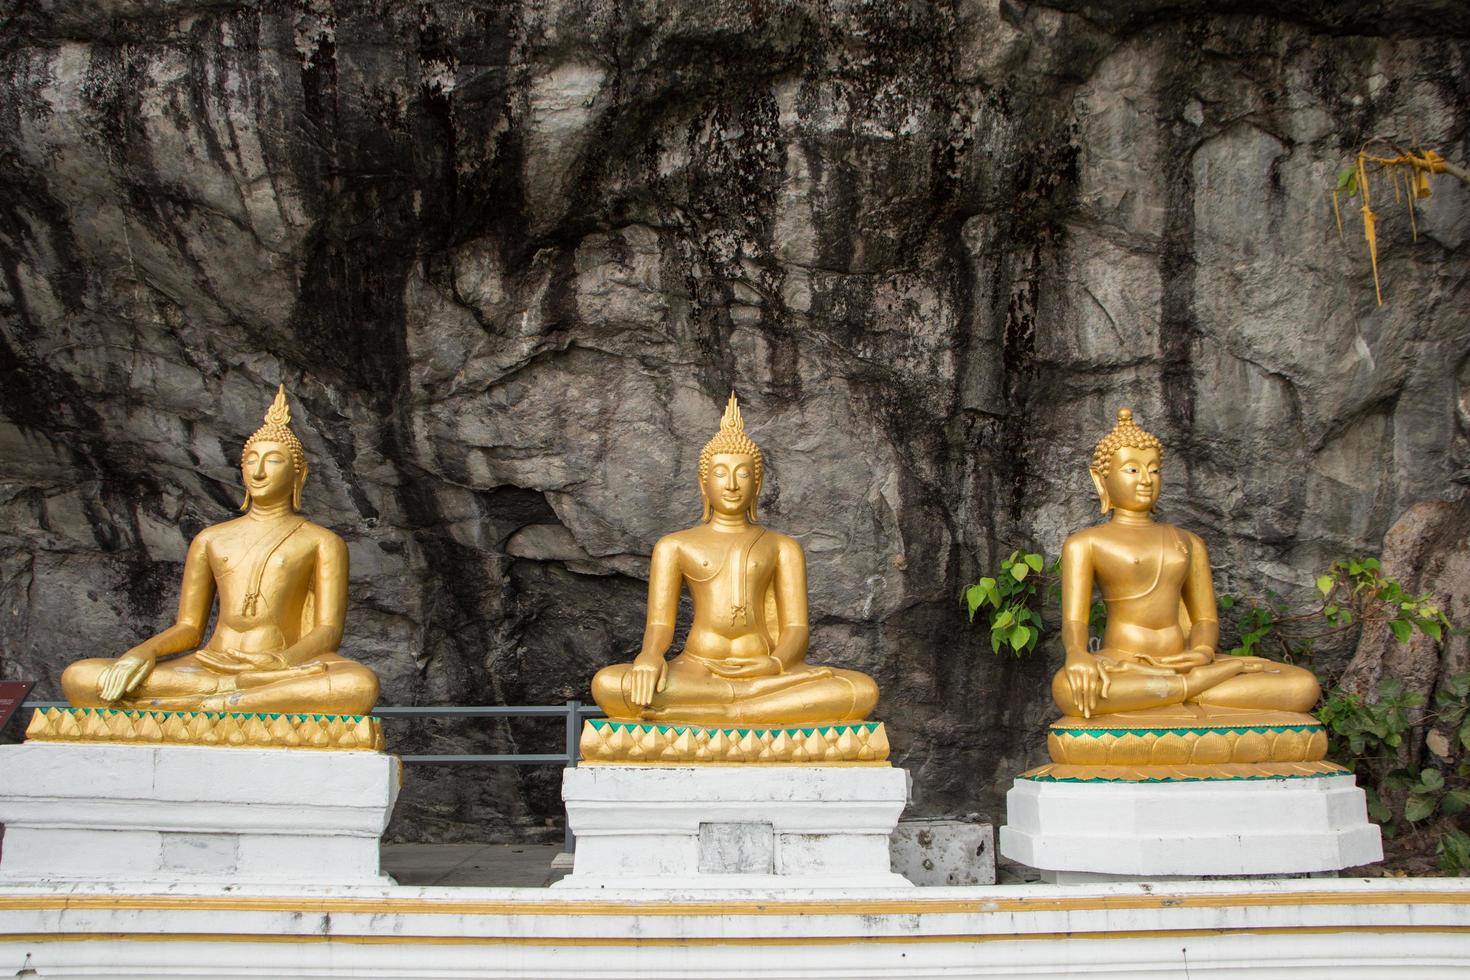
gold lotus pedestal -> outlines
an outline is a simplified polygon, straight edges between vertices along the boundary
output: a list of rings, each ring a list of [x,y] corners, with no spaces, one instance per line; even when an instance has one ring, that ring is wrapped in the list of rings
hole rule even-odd
[[[889,749],[886,730],[881,722],[836,723],[805,726],[708,726],[599,719],[585,722],[580,741],[582,764],[677,765],[681,764],[832,765],[887,765]]]
[[[1345,773],[1344,768],[1326,761],[1327,739],[1325,730],[1314,716],[1292,712],[1240,712],[1196,708],[1165,711],[1114,714],[1093,719],[1061,718],[1050,726],[1047,742],[1051,763],[1027,772],[1021,777],[1040,781],[1133,782],[1315,777]]]
[[[191,711],[157,711],[97,708],[43,708],[36,711],[25,733],[28,741],[219,746],[224,747],[287,748],[347,751],[381,751],[385,745],[380,719],[372,716],[282,712],[250,713]]]

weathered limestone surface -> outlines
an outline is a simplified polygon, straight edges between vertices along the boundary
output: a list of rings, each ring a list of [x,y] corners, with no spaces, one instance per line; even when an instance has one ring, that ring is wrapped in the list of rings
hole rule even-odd
[[[37,678],[48,695],[67,660],[123,650],[169,617],[187,538],[239,505],[236,456],[276,382],[287,383],[312,462],[310,514],[351,544],[353,600],[345,647],[382,674],[386,703],[544,703],[585,696],[591,673],[636,648],[652,541],[696,518],[695,455],[733,384],[770,462],[766,517],[808,548],[814,657],[876,674],[898,762],[915,775],[915,813],[993,810],[1012,774],[1039,760],[1054,648],[1028,662],[995,658],[956,604],[959,586],[1021,544],[1056,551],[1065,533],[1093,518],[1082,460],[1123,402],[1171,446],[1165,516],[1206,536],[1226,587],[1297,589],[1340,553],[1378,550],[1388,526],[1415,501],[1459,499],[1470,471],[1470,194],[1442,178],[1411,243],[1402,207],[1381,199],[1385,307],[1376,308],[1361,244],[1339,245],[1326,189],[1354,147],[1373,133],[1415,137],[1460,161],[1470,157],[1470,14],[1461,3],[1299,4],[1279,20],[1246,3],[766,2],[635,0],[401,4],[350,0],[7,3],[0,14],[0,674]],[[397,824],[419,838],[531,833],[559,810],[555,770],[413,770]],[[549,724],[427,726],[403,744],[419,750],[552,751],[561,737]]]

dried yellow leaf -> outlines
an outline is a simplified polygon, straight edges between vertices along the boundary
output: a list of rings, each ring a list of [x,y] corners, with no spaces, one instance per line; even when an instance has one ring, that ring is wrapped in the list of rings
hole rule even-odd
[[[1415,210],[1415,192],[1412,181],[1412,177],[1416,177],[1418,173],[1417,169],[1412,176],[1408,174],[1404,175],[1405,182],[1409,189],[1406,198],[1413,242],[1417,242],[1417,224]]]
[[[1366,154],[1360,153],[1358,157],[1358,175],[1363,204],[1360,210],[1363,216],[1365,238],[1368,245],[1375,286],[1375,292],[1379,306],[1383,303],[1380,279],[1377,264],[1376,225],[1376,217],[1370,206],[1370,194],[1365,166]]]

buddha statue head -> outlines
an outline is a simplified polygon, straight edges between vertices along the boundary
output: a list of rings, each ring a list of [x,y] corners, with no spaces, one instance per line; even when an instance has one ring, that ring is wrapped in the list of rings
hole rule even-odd
[[[735,518],[743,514],[752,523],[756,523],[758,503],[763,477],[763,461],[761,450],[745,432],[743,420],[736,396],[732,391],[718,432],[702,448],[699,459],[700,490],[703,501],[703,521],[709,522],[715,512]]]
[[[247,439],[242,450],[241,465],[246,494],[240,510],[249,511],[253,500],[273,502],[289,497],[292,511],[300,510],[302,491],[309,469],[304,448],[290,426],[291,416],[283,385],[281,385],[272,404],[264,417],[264,424]]]
[[[1158,500],[1161,484],[1162,444],[1158,438],[1137,426],[1130,408],[1118,408],[1116,426],[1096,445],[1089,471],[1104,514],[1116,508],[1124,511],[1150,513]]]

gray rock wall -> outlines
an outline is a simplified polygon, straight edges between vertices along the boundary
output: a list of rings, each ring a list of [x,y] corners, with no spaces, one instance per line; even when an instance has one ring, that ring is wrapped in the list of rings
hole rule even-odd
[[[1470,467],[1469,194],[1441,177],[1411,244],[1403,208],[1382,200],[1382,270],[1389,303],[1377,308],[1360,239],[1339,245],[1326,189],[1359,143],[1376,132],[1417,139],[1460,161],[1470,157],[1470,13],[1452,3],[1299,4],[1285,17],[1248,3],[920,3],[616,0],[423,2],[0,2],[0,674],[38,678],[46,695],[69,659],[119,652],[169,620],[187,538],[238,506],[237,451],[283,380],[313,462],[308,513],[350,542],[353,600],[344,649],[381,673],[386,703],[544,703],[584,696],[593,671],[636,650],[651,543],[699,516],[694,463],[732,385],[769,460],[765,517],[808,548],[814,657],[876,674],[899,763],[914,772],[918,812],[992,810],[1014,772],[1040,759],[1053,645],[1028,662],[995,657],[956,603],[960,587],[1019,545],[1056,552],[1066,532],[1095,519],[1084,460],[1123,402],[1169,444],[1165,515],[1205,535],[1223,588],[1295,590],[1336,554],[1378,550],[1387,526],[1414,501],[1461,497]],[[555,770],[414,770],[396,830],[412,838],[533,834],[559,811]],[[443,723],[395,731],[395,745],[418,751],[555,751],[555,725]]]

